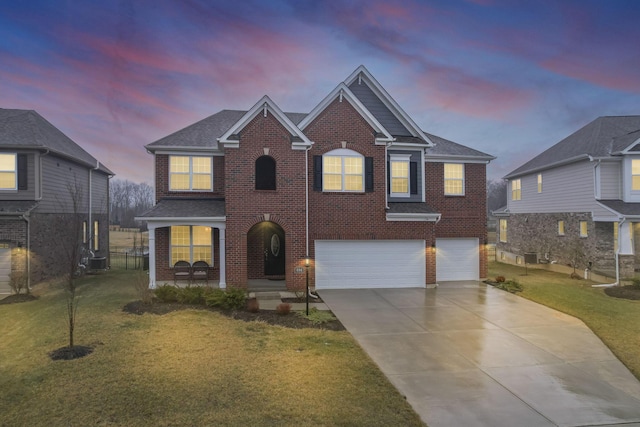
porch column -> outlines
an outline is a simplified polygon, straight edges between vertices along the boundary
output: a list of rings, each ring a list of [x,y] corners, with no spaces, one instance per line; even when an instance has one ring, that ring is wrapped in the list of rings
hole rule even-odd
[[[155,236],[155,232],[156,228],[155,224],[148,223],[148,233],[149,255],[149,289],[156,289],[156,263]]]
[[[219,228],[219,260],[220,266],[219,283],[219,287],[222,289],[226,288],[226,243],[225,233],[226,227],[222,224]]]

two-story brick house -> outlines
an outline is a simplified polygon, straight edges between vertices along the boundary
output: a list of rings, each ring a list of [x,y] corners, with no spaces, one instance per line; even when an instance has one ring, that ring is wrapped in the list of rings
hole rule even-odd
[[[574,266],[581,270],[589,267],[595,271],[619,278],[631,278],[640,268],[640,116],[604,116],[594,120],[509,173],[505,178],[508,182],[507,207],[494,213],[499,219],[498,258],[506,262],[524,263],[526,254],[530,254],[532,262],[554,263]]]
[[[73,217],[82,229],[84,246],[97,257],[108,258],[109,236],[108,230],[109,216],[108,210],[109,178],[114,174],[106,167],[36,112],[31,110],[0,109],[0,294],[9,292],[9,273],[14,272],[25,272],[30,285],[40,280],[68,273],[68,264],[61,256],[59,234],[61,224]]]
[[[256,279],[284,280],[290,290],[305,286],[304,256],[311,257],[310,282],[318,288],[395,287],[421,287],[445,280],[477,279],[486,275],[486,165],[494,157],[427,133],[420,129],[364,66],[360,66],[308,113],[285,113],[266,95],[248,111],[224,110],[146,146],[155,158],[156,206],[138,218],[147,221],[150,233],[150,287],[173,280],[173,265],[181,259],[191,263],[204,259],[210,266],[210,275],[221,286],[246,286]]]

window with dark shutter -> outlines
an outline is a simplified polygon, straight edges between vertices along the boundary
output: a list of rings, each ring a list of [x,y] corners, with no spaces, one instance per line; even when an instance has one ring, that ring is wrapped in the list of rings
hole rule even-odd
[[[258,158],[255,163],[255,190],[276,190],[276,162],[272,157],[264,155]]]
[[[17,179],[18,183],[17,184],[18,190],[28,190],[28,185],[27,154],[17,154]]]

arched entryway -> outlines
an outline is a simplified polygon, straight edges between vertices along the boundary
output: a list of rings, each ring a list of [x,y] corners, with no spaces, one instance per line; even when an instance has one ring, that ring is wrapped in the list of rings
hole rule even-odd
[[[249,231],[247,235],[247,271],[249,280],[262,279],[281,280],[285,279],[286,264],[285,249],[285,233],[283,228],[279,225],[270,221],[263,221],[254,225]]]

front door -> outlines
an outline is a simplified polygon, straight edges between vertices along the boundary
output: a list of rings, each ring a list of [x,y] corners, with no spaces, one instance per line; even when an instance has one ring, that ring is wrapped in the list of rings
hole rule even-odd
[[[274,223],[268,223],[263,236],[264,266],[264,273],[266,276],[285,275],[285,244],[284,231],[280,226]]]

